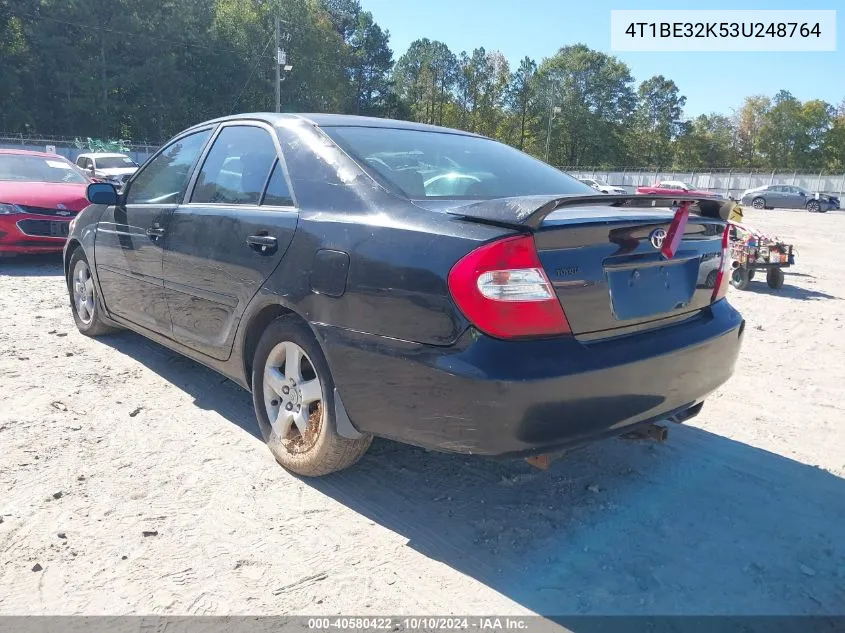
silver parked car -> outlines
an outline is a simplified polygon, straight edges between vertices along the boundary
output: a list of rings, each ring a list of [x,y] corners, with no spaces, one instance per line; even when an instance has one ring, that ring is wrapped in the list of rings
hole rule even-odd
[[[606,194],[625,195],[628,193],[624,188],[613,186],[599,180],[587,178],[581,178],[580,181],[596,190]]]
[[[834,196],[818,193],[813,193],[799,186],[778,184],[764,186],[748,190],[742,194],[740,202],[743,206],[751,206],[757,209],[788,208],[799,209],[805,208],[811,212],[825,212],[831,209],[839,209],[839,199]]]

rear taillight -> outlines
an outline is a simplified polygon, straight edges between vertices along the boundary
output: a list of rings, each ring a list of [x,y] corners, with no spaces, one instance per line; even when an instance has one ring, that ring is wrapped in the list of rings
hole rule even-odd
[[[459,309],[476,328],[492,336],[505,339],[527,337],[551,336],[571,333],[569,323],[539,260],[532,237],[527,235],[502,239],[484,245],[472,251],[456,263],[448,275],[448,288]]]
[[[722,239],[722,248],[721,261],[713,291],[712,298],[712,303],[721,299],[726,295],[730,284],[731,268],[731,260],[729,240],[730,224],[726,224]]]

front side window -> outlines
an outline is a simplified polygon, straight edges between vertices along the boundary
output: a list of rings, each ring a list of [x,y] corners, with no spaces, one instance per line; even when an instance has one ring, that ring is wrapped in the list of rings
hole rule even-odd
[[[482,199],[527,195],[588,195],[594,192],[592,188],[569,175],[504,144],[484,138],[443,132],[388,128],[324,126],[323,130],[332,140],[377,178],[400,190],[409,198],[433,198]]]
[[[263,190],[277,157],[275,145],[269,133],[263,128],[239,125],[225,127],[219,134],[207,156],[201,170],[191,199],[191,203],[249,205],[259,204]]]
[[[131,184],[127,197],[127,204],[178,204],[183,198],[194,166],[211,132],[210,130],[203,130],[178,139],[159,154],[141,170]]]

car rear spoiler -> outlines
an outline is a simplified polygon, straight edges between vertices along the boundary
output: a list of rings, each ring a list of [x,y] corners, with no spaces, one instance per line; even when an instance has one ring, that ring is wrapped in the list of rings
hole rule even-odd
[[[499,198],[448,209],[448,213],[454,215],[481,222],[529,230],[538,229],[549,214],[559,209],[578,206],[606,206],[627,209],[649,207],[673,208],[684,202],[691,202],[690,213],[701,216],[727,221],[735,202],[730,200],[707,198],[677,198],[655,195],[642,195],[638,194],[620,195],[596,194],[598,195],[573,195],[560,197],[546,196],[527,196]]]

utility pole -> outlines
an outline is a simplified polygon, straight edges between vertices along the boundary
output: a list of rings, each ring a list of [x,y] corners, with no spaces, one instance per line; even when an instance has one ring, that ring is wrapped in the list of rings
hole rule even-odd
[[[280,59],[281,55],[281,47],[280,18],[276,15],[275,22],[275,55],[276,59],[275,70],[275,112],[280,113],[281,89],[281,68],[282,60]]]
[[[545,153],[545,162],[549,163],[548,162],[549,158],[550,144],[550,140],[552,128],[552,122],[555,114],[560,113],[561,110],[560,107],[552,107],[552,100],[550,97],[549,121],[546,144]]]

